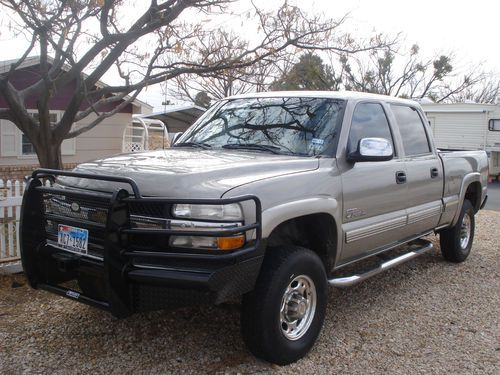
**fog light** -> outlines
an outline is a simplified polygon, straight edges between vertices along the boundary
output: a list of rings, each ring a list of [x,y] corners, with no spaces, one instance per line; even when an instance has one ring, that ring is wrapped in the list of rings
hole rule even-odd
[[[170,245],[174,247],[191,248],[196,248],[214,250],[234,250],[243,247],[245,243],[245,235],[237,235],[239,236],[223,237],[195,236],[171,236],[170,241]]]
[[[217,249],[217,237],[201,236],[172,236],[170,240],[171,246],[178,247],[193,248]]]

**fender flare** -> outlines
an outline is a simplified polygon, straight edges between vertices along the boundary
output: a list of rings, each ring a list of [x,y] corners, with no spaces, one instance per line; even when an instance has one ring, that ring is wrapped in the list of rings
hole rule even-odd
[[[452,221],[451,227],[455,226],[458,220],[463,204],[465,197],[466,192],[469,185],[475,182],[480,182],[480,178],[481,176],[479,172],[475,172],[465,175],[462,181],[457,210],[454,217]]]
[[[267,238],[278,225],[288,220],[307,215],[323,213],[331,215],[338,227],[338,213],[339,206],[337,200],[329,197],[315,197],[288,202],[265,209],[262,213],[262,237]],[[339,228],[337,227],[337,233]]]

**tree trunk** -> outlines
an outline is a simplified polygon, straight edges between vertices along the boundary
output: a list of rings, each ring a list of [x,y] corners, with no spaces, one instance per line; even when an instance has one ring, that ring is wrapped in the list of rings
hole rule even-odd
[[[38,147],[38,145],[34,144],[37,154],[40,165],[42,168],[57,169],[62,170],[63,166],[61,154],[61,143],[55,144],[51,143],[44,145],[39,145],[42,147]]]

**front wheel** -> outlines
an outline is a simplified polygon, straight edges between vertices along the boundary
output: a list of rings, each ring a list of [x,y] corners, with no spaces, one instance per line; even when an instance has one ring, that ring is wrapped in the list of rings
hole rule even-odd
[[[442,255],[446,260],[457,263],[465,261],[470,253],[474,236],[475,224],[475,220],[474,216],[475,212],[471,202],[468,200],[464,200],[458,221],[457,222],[454,227],[448,228],[440,232],[440,242]]]
[[[327,278],[323,264],[318,256],[313,252],[307,249],[299,247],[269,249],[254,290],[243,297],[241,320],[243,338],[250,351],[255,355],[272,363],[283,365],[294,362],[303,357],[313,346],[319,334],[323,324],[327,301]]]

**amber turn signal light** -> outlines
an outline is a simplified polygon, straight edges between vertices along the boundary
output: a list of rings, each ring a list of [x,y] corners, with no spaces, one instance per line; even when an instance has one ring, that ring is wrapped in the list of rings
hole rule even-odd
[[[238,235],[240,236],[224,237],[218,237],[217,240],[218,248],[221,250],[232,250],[240,248],[245,244],[245,236],[243,235]]]

